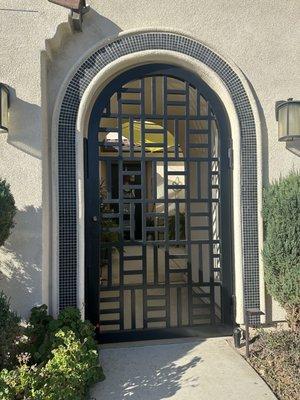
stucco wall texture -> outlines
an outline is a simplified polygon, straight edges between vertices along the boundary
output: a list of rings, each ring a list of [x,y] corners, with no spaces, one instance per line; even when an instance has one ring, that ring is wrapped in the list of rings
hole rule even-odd
[[[263,171],[263,185],[294,169],[300,169],[300,158],[286,149],[284,144],[278,142],[274,106],[277,100],[289,98],[300,99],[299,65],[300,61],[299,41],[300,37],[300,4],[298,0],[256,0],[250,1],[234,0],[230,1],[178,0],[111,0],[107,1],[90,0],[91,11],[84,17],[83,33],[71,33],[68,24],[68,11],[45,0],[36,1],[28,0],[0,0],[0,81],[9,85],[11,94],[10,133],[0,135],[0,177],[9,181],[18,209],[15,227],[5,246],[0,249],[0,286],[12,299],[12,306],[25,317],[32,306],[43,301],[42,286],[43,254],[49,247],[48,227],[43,224],[43,212],[48,212],[48,184],[45,178],[48,165],[48,133],[55,100],[62,83],[75,63],[90,49],[109,37],[114,36],[123,31],[148,28],[177,31],[192,36],[236,64],[244,73],[252,88],[257,101],[262,125]],[[281,311],[276,309],[276,303],[268,301],[270,314],[269,319],[282,319]],[[41,54],[47,48],[46,66],[44,70]]]

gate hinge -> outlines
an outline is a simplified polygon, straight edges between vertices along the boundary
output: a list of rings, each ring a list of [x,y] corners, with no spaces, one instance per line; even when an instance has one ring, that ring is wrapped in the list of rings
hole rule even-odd
[[[234,148],[230,147],[228,149],[228,165],[230,169],[233,169],[233,149]]]

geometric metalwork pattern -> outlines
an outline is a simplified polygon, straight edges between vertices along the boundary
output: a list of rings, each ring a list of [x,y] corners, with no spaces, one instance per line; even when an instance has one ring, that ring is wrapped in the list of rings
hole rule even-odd
[[[216,118],[210,105],[200,91],[184,80],[161,74],[133,80],[119,87],[110,98],[99,120],[99,169],[96,164],[94,170],[99,171],[100,217],[99,225],[100,261],[100,332],[118,331],[153,328],[167,328],[213,324],[222,320],[222,279],[219,220],[220,214],[220,170],[220,145]]]
[[[58,168],[59,192],[59,308],[77,305],[77,238],[76,169],[75,135],[76,129],[76,120],[81,99],[87,87],[98,72],[110,63],[119,58],[128,54],[136,53],[138,58],[138,52],[152,49],[169,50],[190,56],[200,61],[216,72],[228,89],[236,109],[240,124],[241,136],[241,167],[242,185],[241,189],[242,207],[243,242],[243,261],[244,299],[246,307],[259,307],[259,266],[257,196],[257,153],[255,123],[250,103],[242,83],[237,75],[223,59],[207,47],[193,39],[173,33],[161,32],[144,32],[121,37],[116,40],[97,50],[83,62],[71,79],[63,97],[59,116],[58,139]]]

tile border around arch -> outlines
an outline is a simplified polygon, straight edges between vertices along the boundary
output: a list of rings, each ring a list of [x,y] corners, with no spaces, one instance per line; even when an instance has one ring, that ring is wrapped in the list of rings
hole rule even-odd
[[[260,300],[259,261],[257,174],[257,150],[255,122],[249,98],[240,79],[234,70],[218,55],[210,49],[197,41],[179,34],[164,32],[143,32],[121,37],[97,50],[83,62],[71,79],[65,92],[59,112],[58,135],[58,155],[59,217],[58,221],[59,227],[58,241],[59,245],[59,308],[77,305],[77,229],[76,178],[76,150],[75,137],[77,116],[80,102],[84,92],[92,80],[100,70],[110,63],[123,56],[145,50],[170,50],[187,55],[203,63],[216,72],[228,89],[236,109],[240,124],[241,136],[241,177],[242,185],[241,189],[242,211],[243,239],[244,303],[246,307],[259,307]]]

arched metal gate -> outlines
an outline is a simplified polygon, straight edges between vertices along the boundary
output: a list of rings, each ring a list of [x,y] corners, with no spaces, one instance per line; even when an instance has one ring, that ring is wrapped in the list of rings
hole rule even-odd
[[[231,268],[230,139],[226,114],[219,99],[206,84],[187,71],[172,66],[155,64],[132,69],[113,80],[101,93],[93,108],[90,120],[89,133],[85,148],[86,268],[86,314],[92,322],[98,323],[102,340],[109,339],[185,334],[200,326],[231,322]]]

